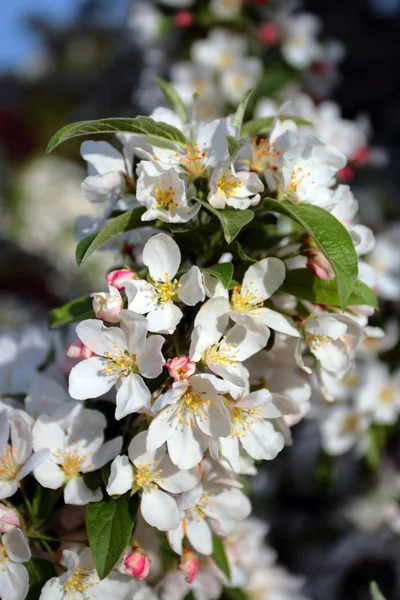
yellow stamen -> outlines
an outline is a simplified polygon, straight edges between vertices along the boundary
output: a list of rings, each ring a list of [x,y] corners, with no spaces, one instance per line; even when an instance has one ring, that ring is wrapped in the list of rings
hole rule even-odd
[[[224,194],[229,197],[235,194],[236,190],[242,187],[242,182],[236,179],[232,176],[228,176],[222,175],[220,179],[218,180],[217,185],[218,189]]]
[[[177,297],[177,290],[180,286],[180,285],[177,279],[171,281],[167,272],[165,275],[165,282],[159,282],[153,279],[153,284],[155,289],[158,296],[157,299],[160,304],[163,305],[167,303],[172,303]]]
[[[232,295],[231,300],[231,304],[232,308],[235,312],[244,313],[249,313],[255,315],[259,313],[258,309],[263,306],[263,302],[258,301],[257,295],[252,293],[249,289],[242,293],[241,287],[235,285]]]
[[[174,201],[175,192],[171,185],[167,188],[163,187],[157,187],[155,190],[155,196],[156,202],[155,207],[165,209],[171,211],[175,206],[179,206]],[[165,183],[161,180],[160,184],[161,186]]]
[[[8,445],[0,451],[0,480],[7,481],[15,479],[20,469],[15,460],[16,453],[12,446]]]
[[[107,364],[104,368],[104,371],[108,374],[116,377],[117,379],[121,377],[125,377],[129,375],[136,367],[136,356],[129,353],[128,350],[118,350],[117,346],[112,346],[119,352],[114,354],[112,353],[106,353],[105,355],[108,360]]]

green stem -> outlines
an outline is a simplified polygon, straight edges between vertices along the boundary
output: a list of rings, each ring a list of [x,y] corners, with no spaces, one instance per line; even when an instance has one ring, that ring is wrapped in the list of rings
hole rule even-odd
[[[22,497],[27,509],[30,516],[33,521],[34,519],[34,513],[32,505],[23,487],[22,483],[20,483],[20,490]]]
[[[26,537],[30,539],[42,541],[43,543],[47,542],[66,543],[71,543],[84,544],[85,542],[81,540],[77,540],[61,538],[51,537],[53,536],[44,535],[38,532],[26,532]]]

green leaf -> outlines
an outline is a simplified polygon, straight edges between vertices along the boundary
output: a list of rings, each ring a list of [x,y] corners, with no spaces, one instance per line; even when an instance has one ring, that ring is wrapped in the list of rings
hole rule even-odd
[[[162,78],[156,77],[155,80],[163,92],[172,109],[177,115],[184,124],[187,120],[187,110],[185,104],[176,90],[173,86]]]
[[[239,588],[231,588],[225,587],[224,590],[224,597],[226,597],[230,599],[231,600],[249,600],[249,597],[243,589]]]
[[[236,240],[234,244],[236,248],[237,253],[240,259],[246,262],[256,263],[257,261],[246,254],[242,246],[239,241]]]
[[[280,289],[285,292],[294,296],[300,299],[306,300],[316,304],[323,304],[331,306],[340,306],[339,298],[336,279],[326,281],[322,280],[315,275],[311,269],[294,269],[287,272],[285,280]],[[357,280],[347,302],[347,306],[369,305],[375,308],[378,306],[378,300],[371,288],[361,281]]]
[[[142,222],[141,217],[146,209],[142,207],[138,207],[127,211],[114,219],[99,232],[88,236],[79,242],[76,248],[76,261],[79,266],[85,262],[94,252],[97,249],[115,237],[121,234],[147,225],[147,222]]]
[[[242,125],[247,106],[249,100],[252,93],[252,89],[245,92],[233,118],[232,123],[233,126],[238,127],[240,132]]]
[[[251,137],[259,135],[268,133],[271,129],[276,116],[270,116],[268,117],[264,117],[252,120],[248,122],[242,127],[241,132],[242,137]],[[312,123],[300,117],[296,116],[288,115],[284,114],[278,116],[278,120],[281,121],[291,120],[299,126],[304,125],[312,125]]]
[[[244,137],[238,140],[235,138],[231,136],[227,136],[227,141],[229,154],[231,159],[233,160],[238,152],[247,141]]]
[[[38,600],[42,589],[46,582],[53,577],[57,577],[57,573],[53,565],[50,561],[40,557],[31,557],[29,562],[24,563],[29,575],[29,591],[26,600]]]
[[[67,325],[80,320],[94,317],[94,314],[92,306],[92,298],[89,296],[84,296],[77,298],[62,306],[51,310],[48,315],[49,328],[53,329]]]
[[[86,525],[90,547],[92,552],[96,569],[100,579],[104,579],[111,571],[119,561],[124,550],[130,539],[135,521],[138,508],[138,495],[131,498],[127,494],[116,499],[108,497],[101,502],[91,503],[87,506],[86,517]]]
[[[217,566],[227,578],[229,582],[231,576],[229,563],[226,555],[225,548],[223,542],[219,539],[213,535],[213,550],[210,558],[212,559]]]
[[[356,283],[358,274],[358,261],[356,252],[350,235],[346,229],[335,217],[325,210],[317,206],[308,204],[300,204],[296,205],[287,200],[279,201],[268,198],[265,204],[266,208],[289,217],[301,225],[311,237],[330,263],[335,274],[340,306],[344,309]]]
[[[33,498],[32,505],[35,522],[39,523],[45,521],[53,510],[58,501],[62,494],[62,488],[54,490],[49,488],[45,488],[38,484]]]
[[[386,600],[375,581],[374,581],[370,583],[370,591],[372,600]]]
[[[240,210],[230,209],[218,210],[211,206],[208,202],[198,199],[196,200],[206,208],[206,209],[217,217],[220,221],[222,225],[225,239],[228,244],[232,242],[244,226],[251,222],[254,217],[254,212],[248,209]]]
[[[215,277],[222,283],[225,288],[228,288],[232,280],[234,268],[231,262],[225,263],[220,263],[207,268],[201,268],[202,271],[211,275]]]
[[[134,118],[112,118],[89,121],[83,121],[70,124],[65,126],[56,133],[51,139],[45,151],[50,152],[60,144],[70,139],[81,136],[123,132],[143,135],[155,142],[160,141],[181,145],[186,143],[186,139],[183,133],[178,129],[168,124],[161,122],[157,122],[148,117],[140,116]]]

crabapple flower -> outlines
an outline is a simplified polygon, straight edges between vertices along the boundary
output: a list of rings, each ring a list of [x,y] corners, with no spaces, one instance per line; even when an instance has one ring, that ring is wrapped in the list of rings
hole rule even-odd
[[[137,545],[132,547],[132,552],[129,553],[124,560],[124,573],[139,580],[143,580],[149,575],[150,569],[150,561],[145,552]]]
[[[0,413],[0,499],[7,498],[16,493],[21,480],[39,465],[45,461],[50,453],[48,449],[43,448],[41,452],[36,454],[32,454],[32,418],[28,415],[19,410],[13,411],[8,415],[3,409]]]
[[[115,415],[118,420],[131,413],[150,406],[150,392],[141,377],[156,378],[161,372],[165,361],[161,353],[161,348],[164,342],[164,338],[158,335],[146,338],[148,327],[147,320],[142,316],[126,310],[120,312],[121,327],[105,327],[100,321],[94,320],[83,321],[76,328],[77,333],[83,344],[95,353],[93,357],[83,360],[71,370],[69,381],[69,392],[72,398],[80,400],[101,396],[116,385],[117,389]]]
[[[323,54],[323,50],[321,45],[316,38],[320,30],[321,24],[319,18],[311,14],[304,13],[294,15],[290,17],[286,16],[282,24],[282,53],[284,58],[290,65],[296,69],[302,70],[307,68],[314,62],[320,60]]]
[[[193,205],[188,202],[185,183],[180,177],[178,173],[175,169],[171,168],[166,171],[160,171],[151,161],[141,161],[137,168],[138,175],[136,197],[139,203],[146,207],[146,211],[142,216],[142,221],[150,221],[159,219],[165,222],[173,223],[186,222],[193,218],[200,211],[200,206],[198,203]]]
[[[214,208],[223,209],[227,205],[237,209],[245,209],[249,207],[258,204],[260,200],[260,193],[264,190],[264,185],[256,174],[246,171],[240,171],[236,172],[233,164],[220,163],[213,171],[210,182],[210,191],[208,197],[208,201]]]
[[[84,600],[110,600],[110,598],[118,598],[118,600],[131,600],[136,588],[135,582],[132,579],[120,574],[115,569],[104,579],[100,580],[94,566],[92,555],[90,549],[86,547],[79,554],[69,550],[64,550],[61,563],[66,568],[66,572],[62,575],[58,577],[54,577],[47,581],[42,590],[40,600],[69,600],[73,598],[78,598]]]
[[[198,573],[199,569],[199,560],[197,556],[187,548],[183,548],[182,555],[179,561],[179,569],[183,574],[186,580],[190,585],[194,581]]]
[[[192,583],[188,583],[183,572],[179,570],[170,572],[161,580],[159,588],[160,600],[184,600],[190,592],[196,600],[217,600],[221,597],[222,585],[220,574],[210,562],[203,562],[200,566],[198,574]]]
[[[117,290],[121,291],[125,286],[125,281],[131,281],[135,276],[135,272],[129,269],[120,269],[109,272],[106,276],[106,280],[109,285],[114,286]]]
[[[228,2],[225,0],[211,0],[210,8],[213,15],[218,19],[224,21],[228,21],[234,19],[239,16],[242,6],[242,0],[229,0]]]
[[[152,407],[153,413],[158,413],[149,426],[147,441],[147,450],[152,453],[166,442],[171,460],[180,469],[190,469],[199,463],[212,438],[224,437],[230,434],[230,418],[229,413],[224,404],[220,394],[228,391],[226,384],[214,376],[206,374],[197,374],[190,376],[187,382],[178,381],[173,384],[171,389],[158,397]]]
[[[343,454],[354,448],[359,456],[365,452],[369,442],[369,429],[371,422],[370,416],[365,412],[361,412],[346,406],[336,406],[327,414],[320,425],[322,440],[322,446],[327,453],[332,456],[338,456]]]
[[[239,103],[247,90],[255,87],[258,83],[262,74],[263,66],[261,60],[255,57],[245,57],[240,59],[231,66],[221,72],[221,79],[220,81],[221,89],[227,101],[233,104]]]
[[[119,495],[133,489],[142,491],[140,511],[145,521],[150,525],[164,531],[177,526],[179,522],[179,514],[175,499],[169,493],[178,494],[185,492],[194,487],[200,479],[200,475],[197,469],[181,470],[173,464],[168,456],[163,443],[151,453],[146,450],[146,442],[147,432],[141,432],[131,440],[128,450],[129,460],[127,456],[117,456],[111,466],[111,472],[107,487],[108,495]]]
[[[1,536],[0,551],[0,593],[2,600],[24,600],[27,595],[29,587],[29,577],[28,572],[23,563],[29,561],[31,557],[29,546],[21,530],[19,529],[14,529],[5,533]]]
[[[125,289],[128,300],[128,310],[141,314],[147,314],[148,327],[150,332],[173,333],[183,314],[180,308],[173,302],[180,301],[187,305],[193,306],[204,299],[205,293],[202,274],[198,266],[192,266],[179,280],[174,278],[179,268],[181,260],[181,254],[178,244],[168,235],[161,233],[152,237],[146,244],[143,251],[143,262],[148,267],[152,283],[142,280],[135,279],[130,282],[126,282]]]
[[[384,363],[378,362],[369,362],[366,366],[361,385],[356,393],[356,406],[360,411],[367,412],[375,423],[389,425],[396,423],[400,410],[400,372],[398,371],[391,376],[388,368]]]
[[[118,323],[120,320],[119,315],[123,307],[123,300],[120,293],[117,288],[108,284],[109,292],[92,293],[91,296],[93,299],[93,310],[97,318],[112,323]]]
[[[178,381],[188,382],[188,378],[193,375],[196,369],[196,364],[190,360],[188,356],[182,355],[167,361],[165,365],[168,371],[170,376],[174,379],[175,382]]]
[[[242,363],[267,345],[270,333],[268,328],[261,323],[255,321],[247,314],[236,314],[235,319],[236,323],[228,332],[226,336],[222,336],[229,322],[229,314],[226,310],[227,300],[222,297],[215,297],[208,301],[197,314],[194,324],[189,355],[192,361],[197,362],[202,361],[213,372],[227,381],[240,387],[245,385],[248,378],[248,372]]]
[[[400,235],[400,223],[394,223],[385,231],[377,236],[375,246],[367,262],[374,268],[374,281],[373,286],[379,296],[386,300],[396,300],[400,299],[400,270],[398,258],[398,254]]]
[[[70,403],[66,406],[63,406],[50,416],[42,415],[36,421],[32,432],[33,446],[36,453],[43,452],[43,448],[49,448],[50,454],[48,458],[34,469],[34,476],[43,487],[57,489],[64,486],[64,499],[66,504],[84,505],[90,502],[101,501],[102,493],[99,488],[93,491],[86,486],[82,475],[99,469],[116,456],[120,452],[122,444],[122,437],[117,437],[105,443],[104,438],[104,431],[107,425],[104,415],[98,411],[84,408],[81,403]]]
[[[206,68],[212,68],[221,72],[234,65],[240,58],[244,56],[247,48],[247,41],[244,36],[232,34],[232,32],[216,28],[211,31],[207,39],[195,41],[192,45],[191,51],[194,62]]]
[[[6,533],[11,531],[17,527],[19,528],[21,527],[21,523],[17,514],[15,510],[4,505],[0,502],[0,533]]]

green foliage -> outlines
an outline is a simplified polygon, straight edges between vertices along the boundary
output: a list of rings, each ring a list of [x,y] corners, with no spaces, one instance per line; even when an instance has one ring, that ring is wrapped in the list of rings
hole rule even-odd
[[[131,498],[127,494],[116,499],[108,497],[101,502],[88,504],[86,515],[86,524],[90,548],[91,548],[96,569],[100,579],[104,579],[111,571],[119,561],[131,537],[133,528],[135,523],[139,500],[138,495],[136,495]]]
[[[229,288],[230,284],[232,280],[234,268],[231,262],[225,263],[220,263],[207,268],[201,268],[202,271],[211,275],[215,277],[222,283],[225,288]]]
[[[89,121],[83,121],[74,123],[67,125],[58,131],[51,139],[45,151],[50,152],[60,144],[70,139],[81,136],[94,135],[98,135],[110,133],[114,134],[120,132],[138,134],[144,135],[150,141],[156,145],[161,142],[163,146],[165,143],[183,145],[187,142],[183,133],[178,129],[172,126],[162,122],[157,122],[148,117],[139,116],[135,118],[111,118]]]
[[[46,582],[53,577],[58,576],[53,564],[50,561],[43,558],[34,556],[27,562],[23,564],[27,569],[29,576],[29,589],[27,597],[26,595],[26,600],[38,600],[42,589]]]
[[[326,281],[322,280],[315,275],[311,269],[295,269],[288,271],[281,290],[298,298],[309,301],[316,304],[322,304],[332,306],[340,306],[340,302],[337,285],[336,278]],[[347,302],[347,306],[368,305],[376,308],[378,305],[378,300],[371,288],[361,281],[357,280]]]
[[[370,591],[372,600],[386,600],[386,599],[381,592],[376,582],[374,581],[370,583]]]
[[[265,202],[266,208],[272,211],[287,216],[302,226],[325,256],[331,265],[335,274],[337,289],[339,300],[339,304],[344,310],[356,283],[358,275],[358,261],[356,252],[350,235],[346,229],[335,217],[325,210],[317,206],[308,204],[294,204],[288,200],[280,201],[268,198]]]
[[[225,587],[224,590],[224,597],[229,598],[229,600],[249,600],[249,596],[247,595],[245,591],[240,588],[231,588]]]
[[[241,131],[241,135],[245,137],[251,137],[259,135],[268,133],[270,131],[276,116],[269,116],[256,119],[249,121],[242,127]],[[312,125],[310,122],[300,117],[289,115],[284,114],[277,117],[279,121],[291,120],[298,125]]]
[[[173,86],[169,83],[161,78],[156,77],[155,80],[163,92],[167,100],[170,104],[172,109],[177,115],[184,124],[187,120],[187,111],[185,105],[182,100],[180,96]]]
[[[141,217],[146,209],[142,207],[138,207],[127,211],[114,219],[99,232],[89,235],[78,243],[76,250],[76,261],[79,267],[100,247],[115,237],[121,234],[147,225],[147,222],[142,222]]]
[[[77,298],[62,306],[54,309],[49,312],[48,317],[49,327],[52,329],[58,328],[72,323],[81,320],[94,317],[94,313],[92,307],[92,298],[89,296],[84,296]]]
[[[32,502],[33,513],[36,523],[40,523],[46,520],[54,509],[58,501],[62,494],[62,488],[54,490],[49,488],[45,488],[39,484],[37,484],[35,493]]]
[[[241,129],[244,117],[249,100],[252,93],[252,89],[245,92],[239,105],[238,106],[232,122],[233,126],[238,127],[239,132]]]
[[[238,140],[235,138],[231,136],[227,136],[227,141],[229,154],[232,161],[236,156],[236,155],[241,148],[247,141],[244,137]]]
[[[213,550],[211,556],[211,558],[217,566],[227,578],[229,582],[231,576],[229,563],[226,555],[225,548],[223,542],[219,539],[213,535]]]
[[[226,209],[222,210],[218,210],[213,207],[207,202],[197,199],[197,201],[218,218],[222,225],[225,239],[228,244],[232,242],[239,233],[243,227],[253,220],[254,216],[254,212],[248,209],[242,210]]]

